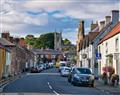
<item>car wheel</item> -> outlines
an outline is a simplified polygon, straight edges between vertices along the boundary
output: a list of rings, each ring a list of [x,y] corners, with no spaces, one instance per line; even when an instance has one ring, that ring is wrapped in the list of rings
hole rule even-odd
[[[77,86],[77,84],[73,81],[70,83],[74,86]]]
[[[69,77],[68,80],[69,84],[71,81]]]
[[[75,83],[73,77],[71,79],[71,84],[75,86]]]
[[[92,86],[90,87],[94,87],[94,83],[90,85]]]

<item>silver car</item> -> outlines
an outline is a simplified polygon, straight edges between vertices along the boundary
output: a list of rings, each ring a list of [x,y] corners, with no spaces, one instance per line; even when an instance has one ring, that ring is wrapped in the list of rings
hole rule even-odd
[[[62,68],[61,69],[61,73],[60,71],[61,76],[68,76],[70,72],[71,69],[68,67],[64,67]]]

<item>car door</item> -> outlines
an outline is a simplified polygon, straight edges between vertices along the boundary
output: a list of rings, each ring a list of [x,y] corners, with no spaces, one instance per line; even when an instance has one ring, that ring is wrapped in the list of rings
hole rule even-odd
[[[71,75],[71,79],[73,79],[74,75],[75,73],[76,75],[76,70],[75,67],[72,71]]]

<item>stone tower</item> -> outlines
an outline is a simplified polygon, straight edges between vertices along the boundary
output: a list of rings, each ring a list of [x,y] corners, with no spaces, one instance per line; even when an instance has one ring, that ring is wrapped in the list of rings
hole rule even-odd
[[[62,32],[58,33],[59,32],[54,32],[54,50],[61,50],[61,44],[62,36]]]
[[[78,29],[77,42],[77,66],[80,66],[80,61],[79,57],[80,45],[81,41],[83,40],[85,35],[84,32],[84,21],[82,20],[81,19]]]

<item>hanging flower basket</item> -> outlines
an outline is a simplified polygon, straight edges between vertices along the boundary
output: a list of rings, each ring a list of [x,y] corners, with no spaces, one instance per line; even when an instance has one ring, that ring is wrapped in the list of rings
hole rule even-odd
[[[114,73],[115,70],[114,69],[112,66],[105,66],[107,67],[103,67],[102,71],[103,69],[103,72],[110,73]]]

